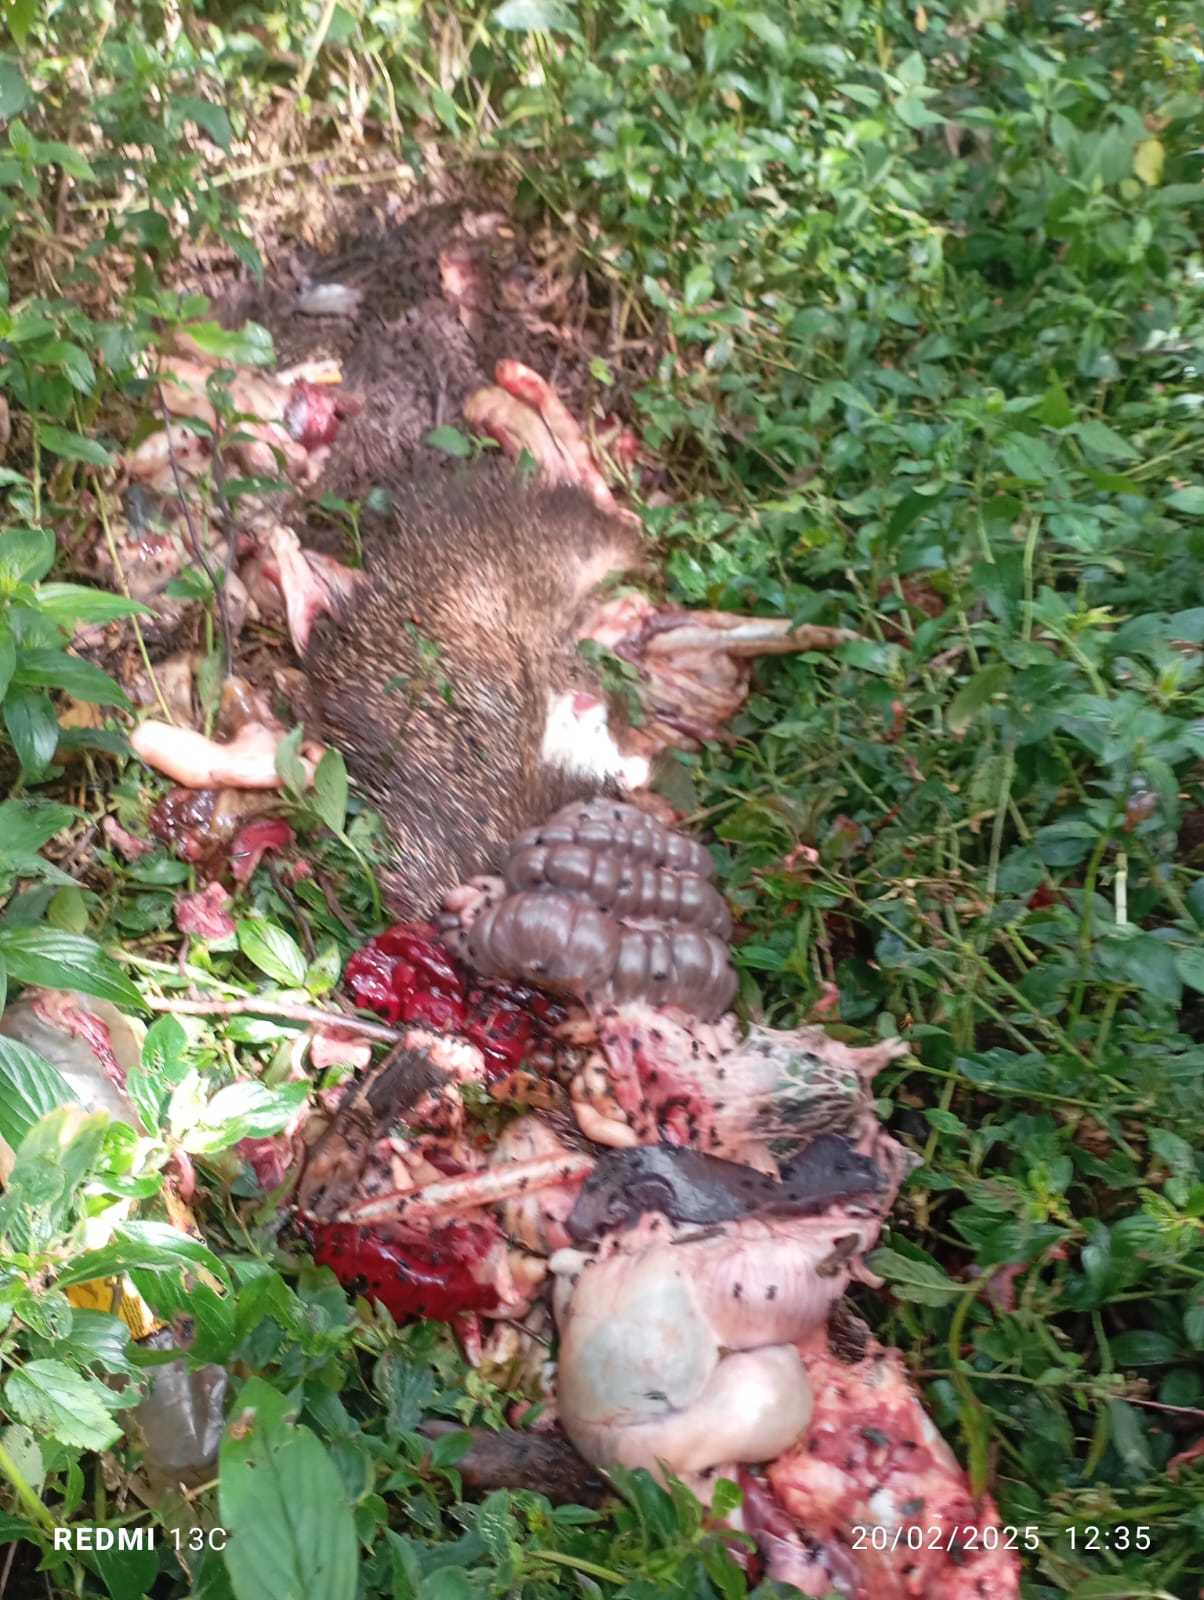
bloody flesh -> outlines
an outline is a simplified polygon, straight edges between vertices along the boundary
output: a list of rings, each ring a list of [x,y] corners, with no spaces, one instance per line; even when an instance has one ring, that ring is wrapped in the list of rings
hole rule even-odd
[[[497,1230],[484,1224],[456,1219],[423,1235],[417,1230],[396,1230],[397,1236],[387,1237],[377,1230],[342,1222],[312,1227],[313,1259],[317,1265],[331,1266],[343,1286],[381,1303],[398,1323],[418,1317],[447,1321],[466,1311],[491,1312],[501,1303],[492,1281],[478,1282],[471,1269],[485,1260],[497,1242]]]
[[[356,1004],[374,1010],[392,1024],[411,1024],[456,1032],[482,1050],[489,1083],[508,1077],[533,1056],[550,1058],[553,1030],[566,1016],[565,1008],[547,996],[523,986],[500,982],[483,985],[471,978],[436,940],[436,931],[430,923],[398,924],[365,944],[347,962],[346,983]]]

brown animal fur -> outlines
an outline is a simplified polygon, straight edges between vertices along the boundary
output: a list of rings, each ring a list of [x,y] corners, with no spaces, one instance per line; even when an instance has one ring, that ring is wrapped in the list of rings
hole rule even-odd
[[[510,838],[567,803],[598,792],[598,782],[547,769],[540,761],[549,692],[573,688],[603,694],[576,648],[577,625],[588,597],[607,577],[640,565],[638,532],[600,510],[577,488],[524,485],[506,470],[478,469],[410,478],[392,488],[393,514],[365,553],[366,579],[354,601],[316,627],[305,661],[326,740],[342,750],[363,794],[383,815],[391,840],[391,861],[383,882],[392,907],[402,915],[431,913],[454,883],[497,865]]]

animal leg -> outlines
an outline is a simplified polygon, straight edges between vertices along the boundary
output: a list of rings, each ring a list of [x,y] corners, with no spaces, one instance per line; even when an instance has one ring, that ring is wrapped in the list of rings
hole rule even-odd
[[[595,640],[638,668],[643,681],[641,696],[650,720],[640,732],[659,746],[695,747],[699,741],[718,739],[747,696],[751,681],[751,661],[757,655],[794,653],[833,648],[858,636],[847,629],[808,625],[795,626],[789,618],[766,618],[711,611],[692,612],[669,606],[658,607],[642,596],[624,595],[597,605],[586,621],[583,636]]]

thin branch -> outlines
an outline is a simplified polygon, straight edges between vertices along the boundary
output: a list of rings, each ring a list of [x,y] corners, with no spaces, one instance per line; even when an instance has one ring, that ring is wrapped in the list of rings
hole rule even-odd
[[[377,1042],[395,1044],[404,1038],[404,1032],[380,1023],[298,1002],[274,1001],[252,997],[230,1000],[189,1000],[168,996],[144,996],[144,1004],[153,1011],[183,1015],[212,1016],[256,1015],[277,1018],[356,1033],[363,1037]]]

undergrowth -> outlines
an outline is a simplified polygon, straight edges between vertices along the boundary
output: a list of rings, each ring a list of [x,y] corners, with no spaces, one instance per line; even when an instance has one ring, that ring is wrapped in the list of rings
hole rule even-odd
[[[882,1115],[922,1156],[875,1263],[888,1284],[858,1307],[906,1355],[940,1426],[1010,1522],[1041,1529],[1025,1578],[1028,1597],[1188,1597],[1204,1584],[1201,1435],[1204,1430],[1204,873],[1204,460],[1201,33],[1191,4],[934,3],[506,0],[498,9],[356,4],[69,6],[10,0],[0,72],[0,388],[14,427],[0,475],[0,694],[17,787],[0,809],[0,958],[10,983],[82,987],[130,1011],[197,978],[234,998],[264,984],[314,1000],[334,984],[352,937],[316,888],[288,896],[262,871],[244,894],[237,938],[176,966],[156,957],[188,868],[161,852],[126,865],[92,825],[100,803],[131,822],[146,806],[119,724],[59,730],[59,695],[119,709],[121,693],[65,648],[77,620],[104,624],[130,604],[54,581],[54,534],[95,499],[139,392],[136,357],[183,308],[164,281],[183,239],[216,238],[258,268],[242,209],[323,157],[326,177],[370,147],[419,172],[434,159],[500,171],[578,252],[618,341],[610,364],[675,492],[645,513],[678,600],[845,623],[861,641],[762,670],[732,744],[674,771],[672,790],[718,838],[724,883],[749,935],[738,950],[745,1008],[785,1025],[839,991],[839,1021],[870,1034],[904,1033],[915,1053],[879,1080]],[[0,1203],[3,1510],[13,1593],[206,1596],[741,1595],[746,1585],[692,1499],[631,1479],[621,1512],[604,1518],[520,1492],[461,1502],[455,1437],[430,1449],[415,1431],[422,1416],[498,1420],[503,1398],[430,1326],[397,1332],[281,1249],[231,1149],[247,1133],[275,1131],[294,1105],[285,1021],[156,1021],[132,1092],[152,1137],[73,1112],[55,1069],[0,1038],[0,1133],[21,1151]],[[226,1432],[217,1483],[142,1505],[125,1472],[120,1416],[149,1357],[111,1316],[69,1305],[70,1284],[126,1270],[157,1312],[192,1317],[195,1359],[230,1364],[239,1408],[258,1408],[260,1433]],[[365,930],[371,835],[334,776],[300,822]],[[178,1148],[196,1158],[216,1199],[191,1245],[155,1222],[162,1168]],[[165,1529],[154,1551],[56,1554],[53,1528],[76,1520]],[[273,1500],[254,1471],[256,1450],[292,1453],[302,1500]],[[142,1206],[98,1253],[84,1222],[132,1199]],[[235,1062],[261,1082],[230,1099]]]

